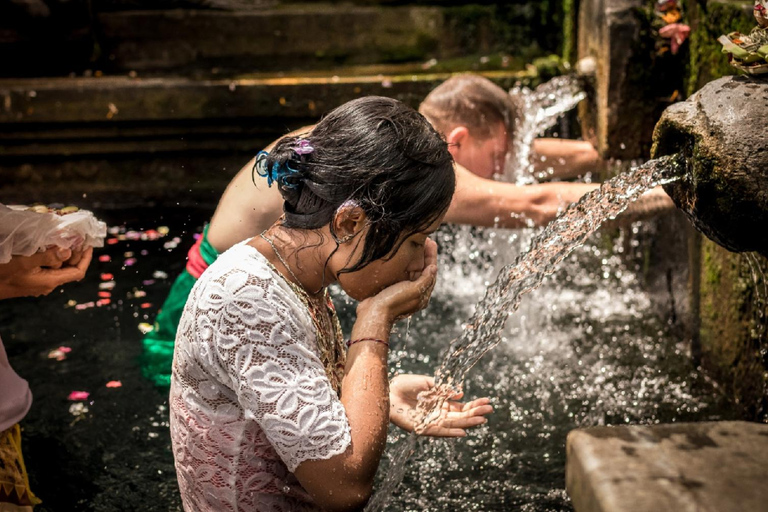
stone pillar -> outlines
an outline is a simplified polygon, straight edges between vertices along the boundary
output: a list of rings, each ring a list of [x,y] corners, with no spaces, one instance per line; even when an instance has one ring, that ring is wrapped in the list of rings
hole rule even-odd
[[[644,0],[581,0],[579,9],[578,58],[593,57],[596,62],[596,74],[589,102],[583,102],[579,111],[584,137],[592,140],[603,157],[627,159],[648,157],[653,126],[675,91],[682,88],[682,55],[657,55],[656,39],[650,23],[655,15]]]

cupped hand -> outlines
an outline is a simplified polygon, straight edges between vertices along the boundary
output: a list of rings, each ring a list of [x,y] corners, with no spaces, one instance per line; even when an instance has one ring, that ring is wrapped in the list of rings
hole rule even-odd
[[[0,299],[18,297],[47,295],[57,287],[69,282],[82,280],[92,258],[92,248],[77,252],[75,265],[68,263],[74,259],[72,250],[52,247],[43,252],[28,256],[14,256],[8,263],[0,265]]]
[[[430,423],[428,427],[419,434],[436,437],[466,437],[466,429],[487,423],[485,416],[493,412],[493,408],[488,398],[481,398],[468,402],[459,402],[464,393],[458,393],[445,402],[438,418]],[[390,421],[399,427],[407,431],[412,432],[416,426],[415,420],[418,395],[435,387],[434,379],[430,376],[407,374],[396,375],[390,384]]]
[[[437,268],[437,245],[432,239],[427,239],[425,244],[424,269],[418,272],[411,272],[408,280],[401,281],[384,289],[377,294],[361,302],[358,308],[358,318],[362,312],[370,312],[377,315],[384,314],[392,322],[411,315],[427,306],[436,282]]]

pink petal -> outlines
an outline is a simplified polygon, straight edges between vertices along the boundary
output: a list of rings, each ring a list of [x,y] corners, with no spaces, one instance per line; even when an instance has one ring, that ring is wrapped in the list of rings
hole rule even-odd
[[[90,394],[89,392],[83,391],[72,391],[69,395],[67,399],[71,401],[80,401],[87,400]]]

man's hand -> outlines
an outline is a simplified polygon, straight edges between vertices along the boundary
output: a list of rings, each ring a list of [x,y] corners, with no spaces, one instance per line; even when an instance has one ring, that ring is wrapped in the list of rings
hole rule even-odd
[[[54,247],[43,252],[28,256],[13,256],[7,264],[0,264],[0,299],[29,296],[47,295],[57,287],[69,282],[82,280],[92,258],[92,247],[80,252]]]
[[[439,418],[431,423],[421,435],[437,437],[463,437],[467,435],[465,429],[485,424],[487,420],[484,416],[493,412],[489,398],[481,398],[465,403],[457,401],[462,397],[461,392],[445,402]],[[422,375],[402,374],[397,376],[390,382],[390,421],[399,427],[409,432],[415,429],[414,415],[420,393],[434,388],[434,378]]]

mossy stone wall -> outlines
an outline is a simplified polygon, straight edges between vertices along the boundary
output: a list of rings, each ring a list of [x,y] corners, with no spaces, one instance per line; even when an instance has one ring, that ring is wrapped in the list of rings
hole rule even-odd
[[[749,33],[756,24],[752,12],[753,0],[682,0],[684,22],[691,26],[690,38],[677,55],[661,49],[655,0],[565,0],[564,5],[564,60],[574,62],[572,41],[579,41],[579,57],[594,56],[597,62],[597,75],[591,107],[580,109],[583,133],[592,135],[603,156],[648,158],[651,137],[649,128],[656,124],[664,108],[672,102],[683,100],[712,80],[737,73],[730,65],[717,40],[720,35],[735,31]],[[768,260],[761,255],[732,253],[692,230],[688,241],[689,297],[685,330],[691,336],[693,359],[707,370],[733,399],[743,405],[745,417],[752,419],[768,418],[766,395],[768,387],[768,337],[766,323],[768,295]],[[666,254],[654,254],[652,268],[661,268],[668,262]],[[616,33],[610,33],[610,21],[621,27]],[[768,237],[768,230],[753,233],[755,237]],[[617,18],[618,11],[628,13],[622,20]],[[592,40],[598,42],[590,46],[582,43]],[[601,38],[601,30],[610,36]],[[765,124],[754,129],[766,130]],[[581,15],[574,18],[574,8]]]
[[[745,417],[764,420],[768,415],[768,327],[766,318],[768,314],[768,259],[755,253],[733,253],[701,236],[698,276],[698,283],[693,286],[693,300],[698,300],[699,318],[699,338],[694,340],[694,353],[700,356],[702,364],[734,399],[743,406]],[[689,44],[689,63],[685,74],[686,94],[690,95],[707,83],[723,76],[737,74],[736,70],[728,64],[728,60],[717,40],[720,35],[735,31],[749,33],[756,25],[752,12],[753,1],[720,1],[688,0],[685,5],[686,17],[692,28]],[[766,231],[753,234],[757,237],[768,236]],[[755,129],[766,130],[764,125]]]
[[[723,387],[726,392],[742,405],[745,417],[752,419],[765,419],[768,413],[768,397],[766,391],[768,384],[768,336],[766,322],[768,314],[768,283],[765,278],[768,273],[768,259],[753,253],[732,253],[704,237],[701,244],[701,277],[699,294],[700,320],[699,343],[703,365]]]

